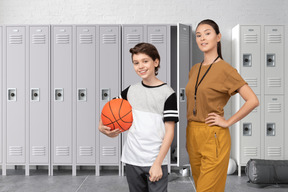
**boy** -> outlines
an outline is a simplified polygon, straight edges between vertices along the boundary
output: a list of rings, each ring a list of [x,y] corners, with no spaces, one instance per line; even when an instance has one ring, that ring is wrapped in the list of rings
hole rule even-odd
[[[166,156],[172,142],[174,135],[174,128],[175,124],[178,120],[177,101],[175,92],[168,85],[157,78],[158,70],[160,66],[160,56],[156,48],[152,44],[146,43],[140,43],[129,50],[132,55],[132,60],[135,72],[142,78],[142,82],[130,86],[123,91],[120,97],[129,101],[132,107],[133,117],[133,123],[128,132],[127,139],[123,148],[122,157],[122,162],[126,164],[126,174],[130,192],[153,192],[161,192],[167,191],[168,181],[168,172],[167,168],[168,160]],[[117,137],[121,131],[117,130],[110,131],[110,127],[104,127],[100,119],[99,128],[100,131],[110,137]]]

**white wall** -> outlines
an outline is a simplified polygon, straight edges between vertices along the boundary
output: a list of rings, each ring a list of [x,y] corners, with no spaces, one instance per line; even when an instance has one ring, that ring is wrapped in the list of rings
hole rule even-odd
[[[277,24],[286,25],[286,34],[288,31],[288,0],[101,0],[8,0],[0,0],[0,25],[3,24],[136,24],[140,23],[147,24],[155,23],[172,24],[179,22],[190,24],[194,27],[203,19],[210,18],[216,21],[219,25],[222,36],[222,51],[224,59],[228,62],[231,62],[231,29],[237,24]],[[201,54],[194,42],[193,64],[202,60]],[[231,113],[229,105],[226,109],[228,116]],[[288,43],[286,36],[286,48]]]

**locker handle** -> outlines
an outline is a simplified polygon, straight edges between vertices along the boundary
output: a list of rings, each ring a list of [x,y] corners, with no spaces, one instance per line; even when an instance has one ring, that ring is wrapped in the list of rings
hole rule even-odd
[[[58,93],[57,96],[60,97],[63,95],[60,93]]]
[[[39,95],[40,97],[40,92],[39,88],[31,88],[31,101],[39,101],[40,100]]]
[[[180,88],[180,102],[185,102],[185,88]]]
[[[8,96],[7,100],[10,101],[16,101],[17,99],[16,95],[17,91],[16,93],[16,88],[8,88]]]
[[[80,88],[82,89],[78,89],[78,101],[87,101],[86,95],[87,97],[87,93],[86,90],[87,92],[86,88]]]

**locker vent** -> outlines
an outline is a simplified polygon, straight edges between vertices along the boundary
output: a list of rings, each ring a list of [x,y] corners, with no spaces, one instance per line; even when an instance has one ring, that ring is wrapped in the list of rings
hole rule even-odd
[[[181,44],[187,44],[185,45],[190,44],[189,35],[190,34],[181,34],[180,39]]]
[[[257,147],[244,147],[244,156],[254,156],[254,157],[258,155],[258,152]]]
[[[141,38],[140,34],[128,34],[126,35],[127,41],[127,43],[130,44],[136,44],[140,43],[141,39]]]
[[[69,151],[69,147],[67,146],[57,146],[56,149],[56,156],[69,156],[70,155]]]
[[[22,44],[23,42],[23,36],[21,35],[9,35],[9,44]]]
[[[9,156],[22,156],[23,154],[23,148],[20,146],[9,146]]]
[[[268,78],[268,87],[281,87],[281,78]]]
[[[44,146],[32,146],[32,156],[45,156],[46,152],[46,150]]]
[[[56,34],[56,44],[69,44],[70,40],[70,38],[69,34]]]
[[[93,42],[93,35],[91,34],[80,34],[80,44],[92,44]]]
[[[155,43],[156,44],[160,44],[164,43],[164,35],[162,34],[150,34],[150,41],[153,45]]]
[[[273,157],[277,156],[281,156],[282,152],[281,151],[281,147],[268,147],[268,156],[275,156]]]
[[[102,156],[116,156],[116,147],[107,146],[103,146],[102,149]]]
[[[80,156],[93,156],[93,147],[89,146],[80,146],[79,148]]]
[[[102,43],[105,44],[116,44],[116,35],[114,34],[103,34],[102,37]]]
[[[268,41],[267,39],[268,43],[282,43],[282,35],[280,34],[268,34]]]
[[[245,78],[245,80],[248,84],[250,87],[257,87],[258,85],[258,79],[256,78]]]
[[[258,35],[256,34],[244,34],[244,42],[247,43],[258,43]]]
[[[45,34],[33,34],[32,37],[32,44],[45,44],[46,42],[46,38]]]
[[[268,103],[268,113],[281,113],[282,109],[281,111],[281,104],[279,103]]]

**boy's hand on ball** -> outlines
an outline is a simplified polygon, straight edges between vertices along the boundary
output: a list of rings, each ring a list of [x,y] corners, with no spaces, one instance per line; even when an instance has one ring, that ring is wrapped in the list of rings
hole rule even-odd
[[[118,129],[116,129],[111,131],[111,128],[103,125],[102,121],[100,120],[98,129],[100,129],[98,130],[109,137],[113,137],[111,138],[116,137],[122,132]]]

